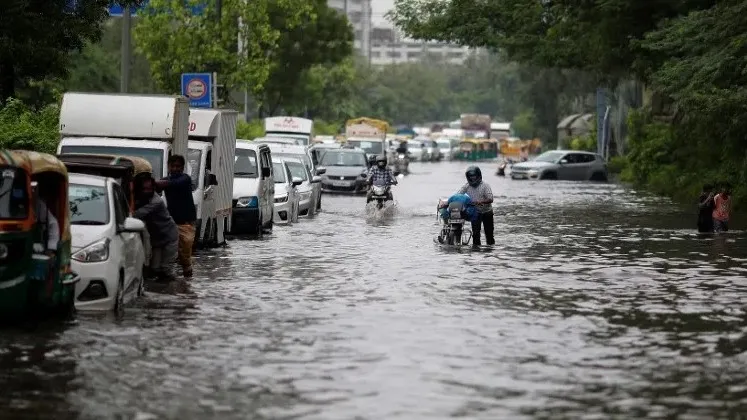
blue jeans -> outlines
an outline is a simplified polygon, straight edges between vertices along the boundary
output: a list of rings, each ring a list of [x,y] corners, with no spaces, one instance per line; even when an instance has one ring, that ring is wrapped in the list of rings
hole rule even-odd
[[[715,219],[713,220],[714,226],[714,231],[717,232],[724,232],[728,231],[728,221],[723,221]]]

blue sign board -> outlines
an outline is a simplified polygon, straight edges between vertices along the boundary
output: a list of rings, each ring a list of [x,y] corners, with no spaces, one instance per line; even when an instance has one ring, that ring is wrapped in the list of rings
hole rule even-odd
[[[212,82],[212,73],[183,73],[181,76],[181,89],[182,95],[186,96],[190,101],[190,107],[203,108],[208,108],[212,107],[213,98],[212,97],[212,91],[213,87]]]
[[[108,9],[110,16],[117,17],[122,17],[124,9],[121,5],[110,5]],[[193,15],[201,15],[205,12],[206,5],[202,5],[192,6],[191,9]],[[146,0],[138,7],[131,7],[131,16],[136,16],[138,11],[140,11],[146,8],[148,1]]]

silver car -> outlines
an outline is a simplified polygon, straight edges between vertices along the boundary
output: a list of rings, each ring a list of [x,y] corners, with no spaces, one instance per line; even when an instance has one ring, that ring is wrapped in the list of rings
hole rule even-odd
[[[314,163],[308,146],[293,145],[273,143],[266,143],[270,148],[272,156],[276,156],[281,158],[286,157],[291,157],[301,159],[314,177],[315,178],[326,173],[326,168],[318,166]],[[310,209],[310,213],[314,213],[321,209],[321,178],[313,183],[313,198],[315,206]],[[254,143],[264,143],[264,141],[259,140],[255,140]]]
[[[284,158],[283,160],[291,172],[294,183],[300,179],[302,182],[296,186],[300,197],[299,202],[299,214],[305,216],[313,214],[313,207],[315,203],[313,199],[314,184],[321,182],[321,176],[313,177],[310,172],[301,159],[293,158]]]
[[[332,193],[365,193],[368,188],[367,182],[368,170],[369,170],[366,153],[360,149],[343,148],[345,149],[328,149],[321,155],[320,164],[327,168],[327,172],[322,176],[321,191]]]
[[[530,161],[514,164],[510,174],[512,179],[568,180],[579,181],[607,181],[608,174],[606,162],[600,155],[589,152],[566,150],[547,151]]]

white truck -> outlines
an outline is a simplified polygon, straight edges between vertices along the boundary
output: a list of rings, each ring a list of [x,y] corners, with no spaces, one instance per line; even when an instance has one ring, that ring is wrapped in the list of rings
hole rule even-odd
[[[297,144],[306,146],[311,144],[312,139],[313,121],[309,119],[285,116],[265,118],[265,137],[282,137],[296,140]]]
[[[168,169],[167,160],[172,154],[187,155],[189,118],[189,102],[184,96],[81,93],[66,93],[63,97],[60,113],[60,129],[61,139],[57,153],[84,153],[135,156],[144,158],[150,162],[155,179],[167,176]]]
[[[198,223],[197,221],[195,240],[198,247],[215,247],[225,244],[225,233],[231,229],[236,137],[236,130],[238,115],[237,111],[224,109],[207,109],[191,108],[189,118],[189,140],[186,158],[193,182],[193,197],[197,210]]]

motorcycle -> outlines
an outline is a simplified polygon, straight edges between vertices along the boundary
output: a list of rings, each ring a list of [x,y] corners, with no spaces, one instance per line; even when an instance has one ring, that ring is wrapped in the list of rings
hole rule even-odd
[[[398,153],[394,161],[395,171],[404,174],[409,173],[408,168],[409,170],[409,160],[407,156],[402,153]]]
[[[379,210],[383,208],[386,202],[394,199],[390,198],[391,192],[391,185],[373,185],[371,188],[371,194],[369,200],[366,202],[376,201],[376,208]]]
[[[443,220],[443,225],[440,233],[438,237],[438,242],[445,245],[459,246],[470,243],[472,236],[472,232],[470,228],[465,228],[464,208],[464,204],[460,202],[447,203],[447,200],[441,199],[437,208],[438,212],[437,218]]]

